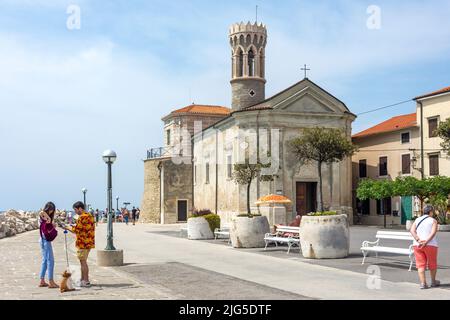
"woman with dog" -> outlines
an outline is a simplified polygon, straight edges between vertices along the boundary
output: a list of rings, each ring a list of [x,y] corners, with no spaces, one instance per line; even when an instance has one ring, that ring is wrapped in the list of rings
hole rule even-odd
[[[52,244],[52,239],[47,240],[44,233],[44,229],[47,228],[46,224],[53,224],[54,216],[56,208],[53,202],[48,202],[40,213],[40,244],[42,256],[42,261],[40,275],[40,282],[39,287],[58,288],[60,287],[55,283],[54,278],[54,258]],[[45,278],[47,272],[49,283],[46,283]],[[53,227],[57,227],[54,224]]]

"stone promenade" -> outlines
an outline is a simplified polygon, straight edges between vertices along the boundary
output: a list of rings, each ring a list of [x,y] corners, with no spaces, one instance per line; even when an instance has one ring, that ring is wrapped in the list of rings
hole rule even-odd
[[[381,279],[374,279],[360,269],[360,257],[316,263],[303,259],[297,250],[287,255],[284,248],[272,248],[265,252],[261,249],[237,250],[227,245],[225,241],[190,241],[179,236],[180,225],[170,225],[166,226],[141,224],[135,225],[114,224],[115,247],[124,250],[125,266],[116,268],[102,268],[95,265],[96,251],[89,258],[93,287],[61,295],[58,290],[37,287],[40,262],[38,235],[35,231],[0,240],[0,299],[190,299],[197,300],[210,299],[217,300],[254,299],[258,300],[355,299],[379,300],[384,299],[420,300],[427,299],[450,299],[447,274],[442,272],[444,287],[439,289],[419,290],[414,278],[416,272],[410,273],[401,264],[399,267],[373,259],[371,263],[377,263],[382,272]],[[62,231],[54,245],[56,261],[56,281],[60,281],[60,275],[65,268],[64,239]],[[106,245],[106,225],[99,225],[96,239],[98,249]],[[73,252],[73,236],[69,239],[71,268],[78,265]],[[364,238],[366,230],[357,230]],[[73,278],[79,277],[79,268]]]

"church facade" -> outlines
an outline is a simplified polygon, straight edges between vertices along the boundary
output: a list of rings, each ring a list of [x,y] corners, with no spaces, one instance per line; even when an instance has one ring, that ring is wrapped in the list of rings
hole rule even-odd
[[[272,181],[265,182],[255,178],[250,190],[250,199],[253,213],[259,210],[254,204],[259,197],[269,194],[282,194],[292,200],[292,205],[287,208],[286,222],[298,214],[303,215],[316,210],[318,190],[318,174],[316,165],[299,163],[289,146],[289,141],[298,136],[304,128],[318,127],[341,128],[351,140],[351,128],[356,116],[352,114],[344,103],[307,78],[306,78],[267,99],[265,93],[265,50],[267,42],[267,28],[261,24],[240,23],[230,26],[229,39],[232,50],[232,77],[231,81],[232,99],[230,112],[214,123],[203,124],[199,120],[197,126],[202,129],[192,131],[190,148],[185,145],[184,149],[192,169],[191,179],[186,179],[185,190],[190,190],[191,202],[188,208],[208,209],[219,214],[224,222],[228,222],[235,215],[246,212],[247,187],[235,183],[232,179],[234,164],[244,161],[246,157],[256,155],[261,162],[270,164],[270,168],[264,169],[273,177]],[[352,175],[351,158],[344,161],[323,167],[323,193],[325,209],[352,214]]]

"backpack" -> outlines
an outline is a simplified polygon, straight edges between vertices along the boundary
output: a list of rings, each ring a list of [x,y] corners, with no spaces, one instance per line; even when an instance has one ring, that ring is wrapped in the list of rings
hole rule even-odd
[[[56,228],[54,227],[53,223],[46,223],[46,221],[42,220],[41,219],[40,231],[41,237],[50,242],[52,241],[56,238],[58,233]]]

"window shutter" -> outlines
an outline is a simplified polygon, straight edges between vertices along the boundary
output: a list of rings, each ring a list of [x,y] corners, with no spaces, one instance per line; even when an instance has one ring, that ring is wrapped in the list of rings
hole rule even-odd
[[[402,174],[410,174],[411,172],[411,159],[409,154],[405,155],[402,155]]]
[[[438,127],[438,120],[437,118],[433,118],[428,120],[429,130],[429,137],[436,137],[437,135],[436,131]]]

